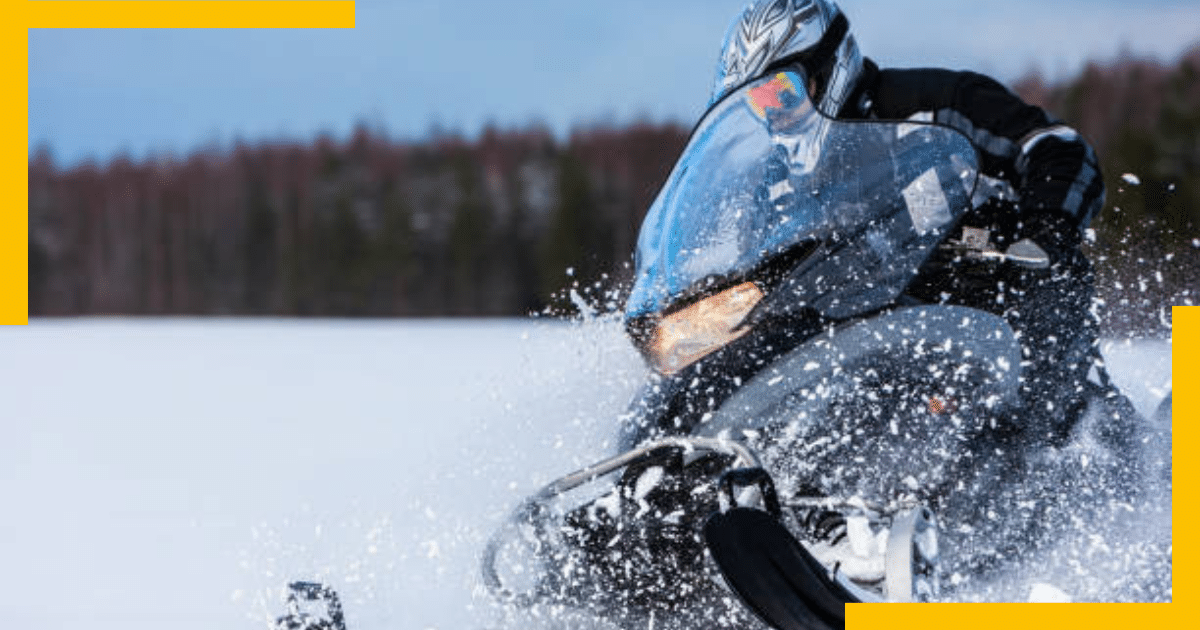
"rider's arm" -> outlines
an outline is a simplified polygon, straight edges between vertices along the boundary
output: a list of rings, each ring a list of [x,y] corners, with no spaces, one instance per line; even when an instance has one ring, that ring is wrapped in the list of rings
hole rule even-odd
[[[976,73],[941,70],[889,70],[881,72],[875,106],[881,118],[921,118],[953,127],[970,137],[982,152],[982,174],[1008,183],[1015,192],[1024,232],[1039,235],[1049,247],[1078,243],[1080,233],[1103,206],[1104,187],[1095,152],[1077,132],[1035,106],[1028,104],[995,80]]]
[[[1017,193],[1017,202],[1021,213],[1022,233],[1047,248],[1077,246],[1080,233],[1098,213],[1104,203],[1104,184],[1095,152],[1077,131],[1050,116],[1042,109],[1028,104],[994,80],[975,73],[961,73],[956,94],[957,119],[947,121],[985,139],[991,134],[990,141],[981,144],[984,151],[991,154],[992,168],[999,167],[998,175],[1009,182]]]

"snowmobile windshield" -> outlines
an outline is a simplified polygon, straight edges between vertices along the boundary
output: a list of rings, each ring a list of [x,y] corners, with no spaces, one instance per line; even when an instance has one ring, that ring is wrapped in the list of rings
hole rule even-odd
[[[969,203],[978,168],[978,155],[967,137],[947,127],[924,123],[841,121],[824,117],[809,99],[802,74],[786,70],[748,83],[713,105],[700,122],[644,220],[637,245],[635,283],[626,304],[626,322],[652,320],[732,287],[738,291],[726,300],[745,304],[759,299],[742,291],[771,260],[806,244],[852,239],[876,229],[879,258],[904,248],[903,238],[929,236],[947,228]]]

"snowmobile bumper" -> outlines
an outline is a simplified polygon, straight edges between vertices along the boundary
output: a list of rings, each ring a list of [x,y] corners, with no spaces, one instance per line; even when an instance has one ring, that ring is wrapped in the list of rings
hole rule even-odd
[[[684,457],[721,456],[737,467],[758,467],[760,463],[756,455],[740,443],[725,439],[694,437],[673,437],[655,441],[605,460],[555,480],[521,503],[488,542],[481,557],[481,572],[484,585],[498,600],[523,608],[560,599],[564,586],[559,578],[518,585],[515,581],[502,576],[505,565],[514,563],[509,554],[519,556],[515,573],[527,575],[555,575],[562,564],[571,562],[562,553],[560,535],[564,525],[564,515],[558,504],[569,493],[599,481],[614,473],[650,468],[659,465],[677,468]],[[513,548],[524,548],[523,553],[511,554]]]

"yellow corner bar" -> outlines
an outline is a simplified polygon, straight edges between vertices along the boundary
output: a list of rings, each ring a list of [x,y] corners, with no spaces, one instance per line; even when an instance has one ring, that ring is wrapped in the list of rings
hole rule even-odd
[[[3,175],[0,217],[0,324],[26,324],[28,320],[28,28],[353,28],[355,24],[355,3],[350,0],[4,0],[0,4],[6,26],[0,28],[0,56],[9,84],[0,108],[7,124],[3,125],[5,150],[0,161],[0,171]]]
[[[1136,628],[1166,629],[1185,626],[1186,615],[1181,604],[1149,604],[1075,603],[1054,604],[1040,603],[964,603],[960,604],[854,604],[847,607],[847,629],[855,630],[887,628],[928,630],[934,628],[960,630],[1031,630],[1035,629],[1062,630],[1073,628],[1125,630]]]
[[[1083,628],[1090,630],[1128,630],[1132,628],[1160,629],[1192,626],[1185,620],[1200,617],[1200,610],[1192,609],[1191,586],[1195,581],[1195,547],[1186,536],[1172,540],[1172,603],[1079,603],[1057,604],[1031,603],[901,604],[851,604],[846,611],[847,630],[908,629],[980,629],[1017,630]],[[1200,380],[1196,357],[1200,357],[1200,306],[1175,306],[1172,311],[1172,394],[1173,400],[1172,453],[1172,532],[1179,531],[1178,522],[1189,522],[1192,510],[1195,466],[1187,455],[1195,446],[1195,432],[1189,420],[1200,417]],[[1176,458],[1173,454],[1183,452],[1185,457]]]
[[[0,213],[0,324],[27,323],[27,151],[17,147],[27,145],[28,100],[27,91],[28,54],[27,28],[354,28],[354,2],[342,1],[185,1],[75,1],[43,0],[4,3],[8,27],[1,29],[0,52],[12,80],[3,106],[9,124],[4,126],[7,150],[3,159],[5,202]],[[1186,536],[1173,542],[1173,603],[1169,604],[906,604],[850,605],[847,611],[847,627],[853,630],[888,628],[987,628],[1020,629],[1084,627],[1090,630],[1187,627],[1186,619],[1200,616],[1191,606],[1190,586],[1194,581],[1194,552]],[[1200,417],[1196,357],[1200,355],[1200,307],[1175,307],[1173,311],[1173,345],[1174,417],[1183,419],[1172,427],[1174,451],[1186,454],[1173,460],[1173,519],[1188,523],[1191,510],[1194,467],[1187,454],[1193,448],[1194,436],[1188,420]]]
[[[355,2],[348,0],[186,0],[162,1],[139,0],[41,0],[23,2],[25,28],[353,28],[355,24]]]

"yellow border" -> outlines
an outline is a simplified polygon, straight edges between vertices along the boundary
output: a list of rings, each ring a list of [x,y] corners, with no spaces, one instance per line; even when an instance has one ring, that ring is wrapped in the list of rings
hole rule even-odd
[[[15,85],[4,105],[7,120],[23,123],[9,125],[8,150],[2,172],[7,175],[3,188],[9,200],[0,220],[0,323],[27,323],[28,120],[28,28],[96,28],[117,27],[172,28],[202,27],[211,28],[321,27],[352,28],[354,24],[354,2],[297,1],[89,1],[8,1],[5,22],[2,54]],[[1164,628],[1185,626],[1191,601],[1185,588],[1174,592],[1172,604],[975,604],[850,606],[847,611],[847,628],[961,628],[965,624],[973,628],[1061,628],[1072,627],[1128,629],[1143,626]],[[1175,307],[1174,312],[1173,378],[1177,392],[1175,417],[1191,418],[1197,415],[1196,368],[1187,358],[1200,354],[1200,307]],[[1179,494],[1174,514],[1189,506],[1192,470],[1187,457],[1173,459],[1175,492]],[[1190,583],[1192,548],[1185,536],[1178,541],[1185,563],[1174,561],[1174,585]],[[1174,444],[1190,444],[1192,439],[1189,422],[1174,423]]]
[[[36,0],[3,0],[0,60],[12,84],[3,102],[7,149],[0,167],[4,199],[0,216],[0,324],[27,324],[28,317],[28,28],[353,28],[355,24],[355,6],[353,0],[166,0]]]
[[[996,628],[1006,630],[1040,628],[1059,630],[1070,628],[1129,630],[1133,628],[1165,628],[1186,627],[1192,601],[1185,587],[1175,591],[1175,586],[1191,584],[1193,548],[1187,536],[1173,540],[1172,604],[922,604],[848,605],[846,613],[848,629],[910,628]],[[1186,307],[1173,307],[1172,367],[1174,418],[1185,420],[1173,423],[1173,452],[1187,449],[1193,438],[1188,420],[1197,416],[1199,399],[1194,388],[1200,386],[1194,361],[1188,361],[1200,354],[1200,306]],[[1176,458],[1172,456],[1173,467],[1172,532],[1180,530],[1176,527],[1182,510],[1185,515],[1189,512],[1191,481],[1194,471],[1188,458]]]
[[[1177,307],[1172,308],[1173,332],[1172,367],[1174,413],[1172,419],[1173,450],[1172,455],[1173,474],[1172,487],[1172,532],[1181,531],[1178,524],[1191,516],[1195,471],[1187,453],[1195,440],[1190,421],[1200,416],[1200,372],[1196,359],[1200,354],[1200,306]],[[1182,536],[1172,541],[1175,560],[1173,565],[1173,606],[1191,605],[1192,601],[1185,585],[1195,583],[1195,547],[1188,536]],[[1181,620],[1192,616],[1180,612],[1176,616]],[[1183,451],[1186,455],[1180,459],[1173,456]],[[1185,562],[1177,561],[1181,556]]]
[[[354,28],[354,1],[304,0],[300,1],[268,0],[171,0],[167,1],[135,0],[39,0],[22,2],[21,24],[28,28]]]

